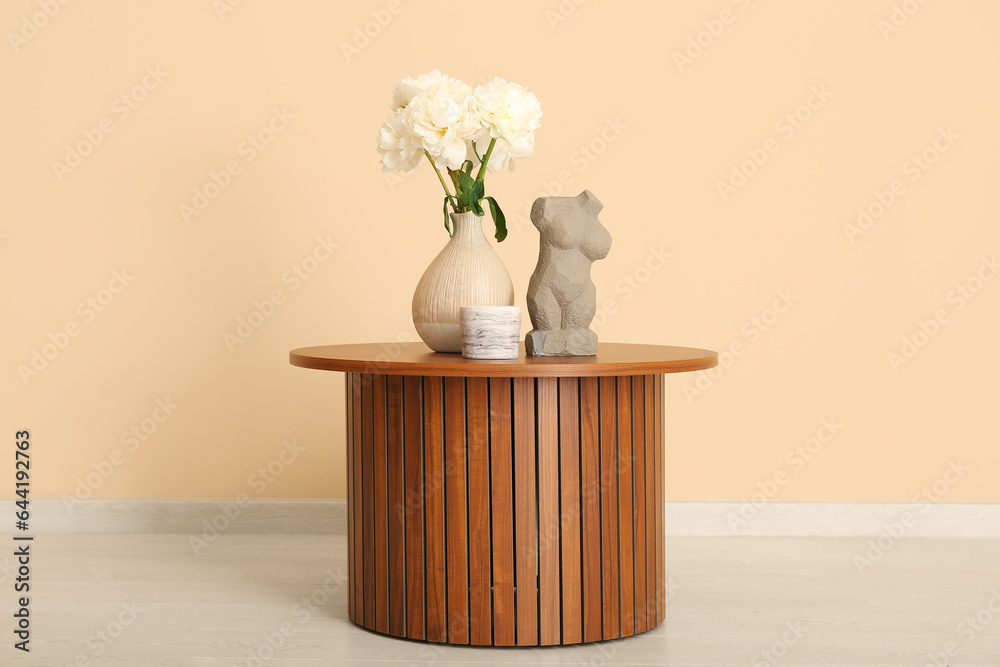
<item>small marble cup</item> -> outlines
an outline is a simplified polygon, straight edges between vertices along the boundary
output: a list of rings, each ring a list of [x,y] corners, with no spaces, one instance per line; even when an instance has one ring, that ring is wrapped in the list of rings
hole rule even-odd
[[[521,320],[521,308],[517,306],[466,306],[460,308],[460,314],[462,337],[462,357],[473,359],[512,359],[517,358],[519,351]]]

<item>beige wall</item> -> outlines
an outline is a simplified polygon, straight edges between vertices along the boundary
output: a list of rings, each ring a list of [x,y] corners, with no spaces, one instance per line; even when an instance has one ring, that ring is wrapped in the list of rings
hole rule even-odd
[[[602,219],[615,238],[611,255],[593,269],[601,300],[613,310],[598,318],[601,339],[738,350],[718,372],[667,377],[667,492],[671,499],[740,499],[909,500],[925,488],[948,500],[1000,500],[996,430],[1000,280],[992,280],[1000,244],[996,192],[1000,166],[1000,4],[992,0],[808,2],[457,2],[285,2],[206,0],[166,3],[9,0],[0,11],[3,157],[0,167],[0,267],[3,331],[0,424],[10,451],[15,429],[32,429],[34,498],[74,494],[113,497],[323,497],[344,495],[343,377],[288,366],[288,349],[313,344],[415,339],[408,308],[419,275],[444,243],[439,186],[426,165],[401,180],[380,173],[374,139],[397,78],[438,68],[474,84],[495,74],[524,84],[540,98],[545,114],[533,158],[487,181],[512,220],[510,238],[497,248],[514,279],[520,303],[536,257],[537,235],[524,216],[536,195],[592,189],[605,204]],[[238,322],[276,292],[281,302],[244,343],[226,345]],[[0,454],[0,493],[11,494],[13,453]],[[20,376],[36,351],[53,356],[36,375]],[[271,482],[255,472],[283,455],[282,473]],[[891,359],[913,337],[922,345],[904,364]],[[856,228],[859,207],[877,212],[883,214]],[[217,193],[209,174],[234,171]],[[67,164],[67,145],[90,153]],[[186,220],[180,206],[208,204]],[[195,189],[216,197],[195,203]]]

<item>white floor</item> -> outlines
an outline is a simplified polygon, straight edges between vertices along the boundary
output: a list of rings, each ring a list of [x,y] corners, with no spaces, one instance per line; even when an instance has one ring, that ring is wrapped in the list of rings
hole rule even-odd
[[[583,646],[534,649],[500,649],[442,646],[388,638],[356,628],[346,617],[346,588],[338,585],[346,573],[346,538],[341,535],[223,535],[195,555],[186,534],[75,534],[38,534],[31,548],[31,653],[16,652],[11,630],[16,566],[11,548],[0,551],[1,664],[46,666],[283,666],[448,664],[723,665],[1000,665],[1000,541],[901,538],[860,575],[854,557],[867,558],[868,538],[672,537],[667,542],[668,572],[674,586],[665,623],[650,632],[624,640]]]

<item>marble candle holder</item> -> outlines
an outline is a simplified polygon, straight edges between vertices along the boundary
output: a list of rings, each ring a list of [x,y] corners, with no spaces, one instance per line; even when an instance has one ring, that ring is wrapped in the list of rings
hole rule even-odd
[[[521,323],[521,309],[517,306],[466,306],[460,308],[460,315],[462,338],[462,357],[473,359],[513,359],[518,357]]]

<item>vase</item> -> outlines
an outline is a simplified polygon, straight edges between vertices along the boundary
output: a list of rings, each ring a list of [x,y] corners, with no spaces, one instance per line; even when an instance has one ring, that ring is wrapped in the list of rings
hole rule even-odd
[[[513,285],[509,274],[482,230],[482,217],[470,212],[450,214],[453,232],[452,237],[428,267],[417,284],[412,303],[413,322],[419,336],[429,348],[437,352],[460,353],[462,348],[460,310],[462,306],[510,306],[514,304]]]

